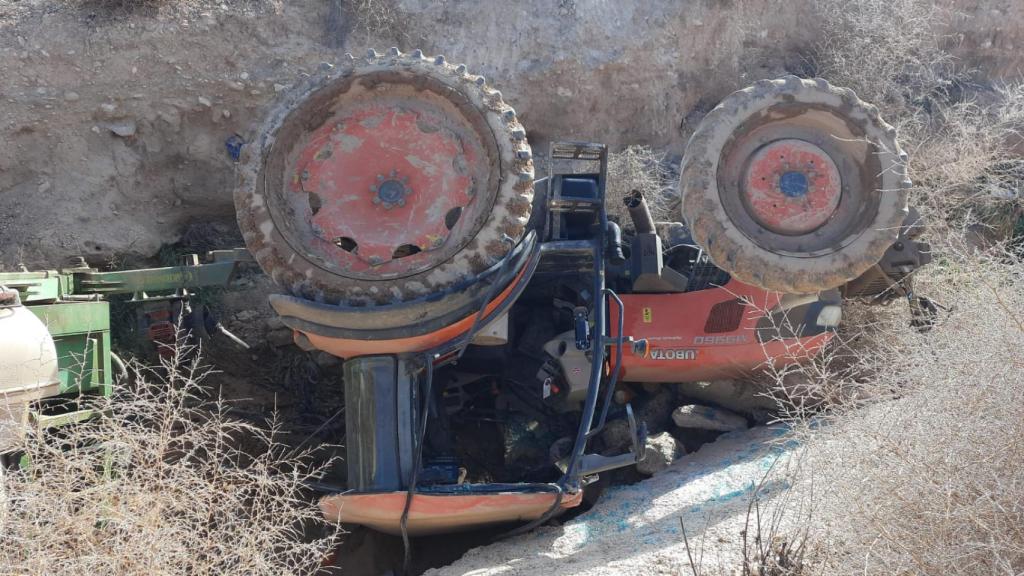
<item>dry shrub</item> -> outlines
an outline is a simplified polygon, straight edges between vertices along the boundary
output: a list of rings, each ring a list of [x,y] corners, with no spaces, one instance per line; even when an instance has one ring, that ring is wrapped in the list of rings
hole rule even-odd
[[[983,253],[951,238],[942,259],[924,272],[918,288],[951,305],[931,332],[921,333],[909,326],[906,309],[847,306],[846,327],[826,355],[809,364],[776,372],[776,394],[781,416],[793,429],[782,441],[802,447],[770,473],[774,482],[791,486],[780,498],[760,500],[756,490],[745,535],[743,574],[916,575],[1024,574],[1024,416],[1024,263],[1017,252],[998,246]],[[783,562],[782,550],[797,551],[796,562]]]
[[[998,86],[990,97],[994,101],[986,105],[973,101],[960,101],[942,106],[936,105],[931,113],[920,112],[903,120],[902,133],[910,135],[910,142],[919,142],[910,158],[910,170],[917,183],[916,200],[932,223],[953,228],[973,227],[974,234],[989,240],[1004,238],[1013,234],[1021,215],[1024,180],[1024,160],[1020,155],[1022,140],[1020,130],[1024,123],[1024,85]],[[949,228],[939,230],[948,234]]]
[[[828,411],[795,423],[795,433],[806,446],[804,463],[797,477],[800,484],[815,486],[813,536],[820,552],[812,560],[815,574],[1019,574],[1024,567],[1024,423],[1024,264],[1008,251],[948,255],[945,262],[930,269],[929,288],[955,305],[943,322],[928,334],[921,334],[896,321],[885,330],[873,325],[874,338],[863,346],[854,371],[847,371],[845,384],[862,392],[857,402],[832,404]]]
[[[632,224],[622,199],[631,191],[638,190],[644,192],[652,215],[655,221],[678,221],[680,216],[676,175],[669,166],[663,153],[656,152],[648,146],[632,145],[619,152],[609,154],[607,171],[606,206],[610,217],[626,229],[632,230]]]
[[[1011,236],[1021,217],[1020,192],[1024,177],[1020,131],[1024,118],[1024,85],[1015,84],[984,89],[967,85],[936,32],[942,25],[932,2],[925,0],[827,0],[821,3],[826,42],[817,53],[821,74],[878,105],[886,119],[898,127],[915,184],[913,203],[925,212],[929,240],[937,247],[936,262],[918,272],[916,290],[949,306],[933,331],[923,334],[911,328],[905,300],[884,308],[844,307],[844,325],[827,354],[810,364],[776,372],[775,396],[782,416],[793,425],[793,436],[804,445],[798,466],[785,477],[815,516],[797,519],[790,502],[774,513],[792,516],[783,531],[810,538],[803,574],[1020,574],[1024,569],[1024,384],[1024,262],[1000,240]]]
[[[933,0],[821,0],[817,7],[826,41],[816,48],[815,61],[819,74],[834,83],[854,89],[860,97],[879,106],[884,118],[899,129],[900,139],[909,153],[909,171],[917,186],[912,191],[916,202],[940,237],[947,233],[946,224],[955,229],[973,225],[975,234],[991,240],[1011,233],[1021,214],[1021,186],[1024,174],[1019,152],[1024,149],[1019,128],[1024,124],[1024,84],[984,87],[970,82],[970,71],[961,69],[945,45],[951,41],[938,33],[946,24],[942,13]]]
[[[304,454],[295,455],[276,442],[274,426],[267,430],[230,419],[224,402],[202,400],[204,371],[196,359],[185,360],[186,349],[159,371],[133,367],[133,382],[122,381],[113,398],[96,402],[94,407],[106,415],[51,433],[30,432],[22,447],[31,464],[30,469],[7,472],[2,492],[7,491],[7,511],[0,519],[0,574],[191,574],[306,574],[314,572],[334,541],[334,534],[305,539],[304,533],[319,522],[319,514],[303,487],[317,475]]]
[[[367,38],[392,37],[400,33],[399,15],[393,0],[354,0],[348,8],[355,19],[355,25]]]
[[[954,58],[943,47],[943,38],[935,33],[944,22],[934,2],[930,0],[821,0],[816,4],[824,42],[816,49],[815,62],[819,74],[836,84],[854,89],[860,96],[889,111],[897,111],[916,108],[919,98],[942,94],[959,78],[954,66]]]
[[[327,4],[328,12],[325,21],[325,41],[331,48],[340,49],[350,45],[362,45],[379,48],[382,42],[385,47],[390,45],[405,46],[411,41],[406,20],[394,0],[328,0]]]

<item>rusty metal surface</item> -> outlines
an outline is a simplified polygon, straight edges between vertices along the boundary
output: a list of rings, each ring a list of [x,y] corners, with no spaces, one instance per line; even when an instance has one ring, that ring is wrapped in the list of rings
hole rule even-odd
[[[353,111],[322,126],[312,136],[292,168],[292,192],[305,196],[311,207],[309,216],[317,250],[352,277],[376,278],[385,274],[418,272],[442,262],[444,254],[435,251],[445,243],[452,232],[465,243],[470,237],[457,225],[464,215],[470,220],[489,207],[485,201],[477,202],[470,167],[477,167],[486,153],[469,125],[449,127],[454,123],[439,110],[424,106],[415,111],[388,98]]]
[[[820,148],[811,143],[796,139],[781,139],[761,147],[750,160],[742,186],[743,201],[755,220],[764,227],[781,234],[801,234],[817,230],[832,217],[838,207],[841,195],[841,181],[838,169],[830,157]]]
[[[833,87],[822,79],[806,80],[792,77],[761,82],[730,95],[705,117],[686,146],[680,180],[683,216],[698,244],[707,251],[715,263],[741,281],[760,287],[790,293],[811,293],[841,285],[876,264],[894,240],[907,211],[906,156],[896,143],[896,130],[880,119],[876,108],[859,100],[851,90]],[[781,177],[796,172],[787,186],[806,189],[790,198],[783,191]],[[772,158],[764,150],[788,150],[796,157]],[[812,158],[817,166],[825,162],[825,169],[807,167]]]
[[[246,146],[235,196],[237,215],[247,245],[261,267],[287,292],[313,301],[382,308],[430,295],[464,282],[497,262],[511,249],[505,235],[517,243],[525,233],[533,198],[533,167],[531,151],[514,111],[484,79],[439,57],[427,59],[418,51],[405,55],[393,49],[386,54],[372,52],[364,58],[346,58],[295,88],[271,110],[257,140]],[[423,320],[414,314],[406,320],[411,323]],[[444,314],[435,306],[427,314]]]

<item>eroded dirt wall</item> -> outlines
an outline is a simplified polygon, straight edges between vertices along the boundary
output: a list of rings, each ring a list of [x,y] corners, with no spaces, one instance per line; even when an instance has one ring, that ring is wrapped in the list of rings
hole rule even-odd
[[[357,2],[345,0],[288,0],[279,4],[245,0],[178,10],[139,9],[130,14],[112,14],[98,1],[0,0],[0,264],[58,265],[63,257],[83,253],[98,261],[123,252],[152,254],[160,244],[174,239],[184,223],[198,219],[232,219],[233,166],[223,143],[235,133],[247,140],[269,102],[301,76],[348,50],[361,55],[368,46],[422,48],[429,54],[442,53],[489,77],[518,110],[536,145],[553,138],[600,140],[616,147],[639,142],[680,154],[691,126],[726,93],[760,78],[805,70],[808,50],[818,41],[813,0],[653,0],[638,2],[603,0],[396,0],[388,29],[369,35],[353,16]],[[940,3],[954,12],[951,22],[963,60],[993,78],[1019,76],[1022,62],[1017,47],[1024,43],[1024,3],[1014,0],[958,0]]]

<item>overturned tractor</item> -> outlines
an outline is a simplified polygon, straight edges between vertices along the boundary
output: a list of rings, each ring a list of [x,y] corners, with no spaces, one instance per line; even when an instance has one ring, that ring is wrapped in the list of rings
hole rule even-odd
[[[909,298],[911,273],[928,261],[927,246],[914,241],[904,157],[891,127],[850,91],[795,77],[761,82],[729,96],[705,118],[687,145],[681,175],[682,222],[653,222],[641,190],[623,199],[605,199],[607,147],[594,143],[554,142],[544,156],[548,174],[538,180],[526,131],[500,93],[461,65],[393,49],[325,68],[276,105],[255,142],[247,146],[236,199],[239,223],[252,256],[285,292],[270,299],[299,346],[344,358],[348,490],[322,498],[326,517],[394,533],[426,534],[515,521],[531,527],[577,505],[600,474],[634,464],[644,455],[645,427],[620,389],[632,383],[686,382],[738,376],[812,357],[828,343],[841,319],[843,297]],[[599,432],[615,420],[625,421],[631,440],[619,454],[597,446]],[[607,217],[606,202],[626,202],[633,222],[629,235]]]

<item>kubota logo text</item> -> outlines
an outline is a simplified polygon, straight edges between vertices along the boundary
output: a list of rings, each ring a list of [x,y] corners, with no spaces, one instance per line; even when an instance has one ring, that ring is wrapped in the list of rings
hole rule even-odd
[[[650,358],[657,360],[696,360],[697,351],[693,349],[656,348],[651,350],[650,351]]]

